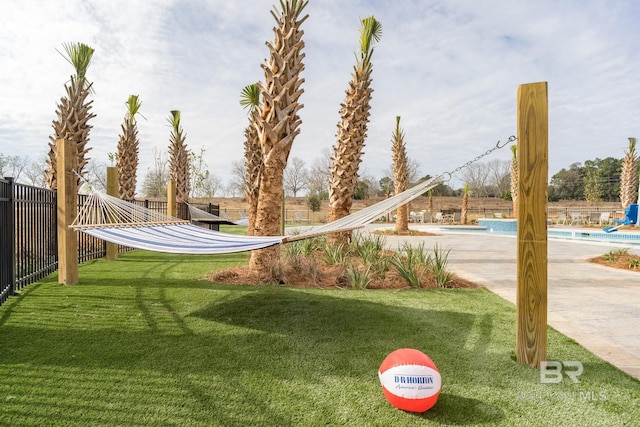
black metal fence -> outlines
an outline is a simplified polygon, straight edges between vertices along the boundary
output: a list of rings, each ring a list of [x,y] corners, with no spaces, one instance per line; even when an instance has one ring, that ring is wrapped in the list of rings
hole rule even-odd
[[[12,178],[0,178],[0,305],[10,296],[24,287],[56,271],[58,267],[57,238],[57,191],[15,183]],[[95,238],[84,233],[78,233],[78,261],[83,262],[106,256],[106,243],[102,240]],[[135,200],[131,203],[162,213],[167,213],[167,201]],[[219,215],[219,206],[210,203],[194,205],[200,209],[216,215]],[[177,207],[177,216],[184,219],[190,219],[188,206],[180,202]],[[85,202],[87,195],[78,195],[79,206]],[[129,251],[131,248],[119,246],[119,252]],[[209,228],[218,229],[218,224],[212,224]]]
[[[12,180],[0,179],[0,305],[15,291],[14,275],[14,245],[11,239],[12,232],[10,231],[14,225],[13,192]]]
[[[0,179],[0,304],[17,291],[30,284],[56,271],[58,262],[57,255],[57,225],[56,216],[57,212],[56,191],[15,183],[12,178]]]
[[[13,234],[15,265],[15,290],[21,289],[25,286],[38,280],[57,270],[58,265],[57,252],[57,200],[55,191],[21,184],[13,183],[13,196],[14,218]]]

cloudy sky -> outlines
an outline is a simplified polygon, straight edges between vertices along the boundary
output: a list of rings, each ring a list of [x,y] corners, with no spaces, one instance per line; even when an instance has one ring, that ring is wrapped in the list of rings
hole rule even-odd
[[[418,162],[421,175],[450,171],[516,133],[516,95],[519,84],[546,81],[549,89],[549,176],[575,162],[608,157],[622,157],[630,136],[640,137],[640,5],[637,0],[485,0],[311,0],[305,10],[310,18],[303,24],[306,55],[301,134],[295,140],[291,156],[302,158],[310,167],[323,150],[334,145],[338,112],[355,60],[360,19],[373,14],[383,27],[383,36],[374,53],[372,113],[363,163],[364,173],[379,178],[390,168],[390,140],[396,116],[401,116],[409,156]],[[0,21],[0,154],[26,156],[33,160],[45,155],[57,103],[74,68],[58,53],[66,42],[84,42],[96,49],[87,77],[95,85],[90,158],[108,165],[107,153],[115,152],[129,94],[139,94],[145,119],[139,118],[141,168],[139,183],[152,163],[153,150],[167,151],[170,128],[167,122],[170,110],[181,110],[188,147],[198,153],[202,147],[211,172],[228,183],[233,161],[241,161],[247,116],[238,101],[243,86],[264,79],[260,66],[269,54],[264,42],[273,40],[272,0],[3,0]],[[502,160],[511,158],[508,148],[490,156]]]

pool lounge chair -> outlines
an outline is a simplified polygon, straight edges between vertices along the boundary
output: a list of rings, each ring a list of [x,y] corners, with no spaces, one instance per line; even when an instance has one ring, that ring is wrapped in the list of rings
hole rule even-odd
[[[608,233],[616,231],[620,228],[627,225],[633,225],[637,224],[638,216],[638,204],[629,204],[625,210],[625,219],[613,219],[613,222],[621,225],[616,226],[603,228],[605,229],[602,230]]]
[[[610,212],[602,212],[600,215],[599,221],[599,225],[603,225],[611,223],[610,222]]]

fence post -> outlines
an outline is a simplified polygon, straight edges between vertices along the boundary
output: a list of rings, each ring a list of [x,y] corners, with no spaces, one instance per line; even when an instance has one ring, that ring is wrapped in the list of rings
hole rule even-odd
[[[0,241],[0,286],[0,305],[10,296],[15,295],[16,289],[16,282],[15,265],[16,261],[15,252],[15,198],[14,179],[11,177],[4,177],[5,183],[1,183],[3,192],[0,192],[0,197],[4,199],[1,205],[0,219],[2,220],[0,227],[3,231]]]
[[[517,99],[517,156],[519,175],[517,205],[517,263],[516,314],[516,358],[519,363],[538,368],[547,356],[547,246],[546,199],[548,168],[548,95],[546,82],[519,85]]]
[[[9,184],[9,198],[10,200],[8,205],[7,220],[7,228],[10,239],[8,245],[10,260],[8,264],[9,277],[11,282],[11,289],[9,295],[15,295],[17,286],[16,271],[16,254],[15,235],[16,231],[15,226],[15,213],[16,209],[15,194],[15,182],[13,177],[8,177],[7,180]]]
[[[69,228],[76,216],[78,195],[77,188],[77,178],[74,172],[77,168],[77,148],[73,141],[59,138],[56,142],[57,184],[57,200],[58,222],[57,226],[58,242],[58,267],[59,275],[58,282],[62,284],[73,285],[78,283],[78,240],[76,231]]]
[[[167,181],[167,215],[173,217],[177,217],[176,212],[176,181]]]
[[[107,187],[106,191],[109,196],[119,197],[118,184],[118,172],[116,167],[107,167]],[[118,245],[107,241],[106,246],[106,259],[114,261],[118,259]]]

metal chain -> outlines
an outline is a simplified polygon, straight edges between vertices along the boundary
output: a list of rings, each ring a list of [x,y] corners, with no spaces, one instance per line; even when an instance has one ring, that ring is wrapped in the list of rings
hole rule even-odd
[[[481,154],[477,156],[473,159],[458,167],[449,172],[445,172],[440,175],[444,181],[442,182],[447,182],[451,179],[452,175],[478,161],[484,157],[490,154],[494,151],[500,149],[504,147],[508,144],[517,140],[517,136],[511,135],[505,142],[497,141],[496,145],[492,148]]]
[[[83,181],[89,188],[92,193],[94,190],[93,186],[92,185],[87,179],[87,178],[79,173],[79,172],[72,168],[70,171],[71,172],[80,180],[78,181]]]

